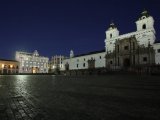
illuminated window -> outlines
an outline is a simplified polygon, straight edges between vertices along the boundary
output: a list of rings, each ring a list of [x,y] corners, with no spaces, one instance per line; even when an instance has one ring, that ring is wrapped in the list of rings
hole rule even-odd
[[[10,68],[13,68],[13,65],[10,65]]]
[[[2,64],[2,68],[4,68],[4,64]]]

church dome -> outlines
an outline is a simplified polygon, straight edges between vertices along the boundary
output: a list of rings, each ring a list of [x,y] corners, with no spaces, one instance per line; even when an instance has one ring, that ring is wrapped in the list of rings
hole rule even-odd
[[[33,56],[39,56],[39,54],[37,50],[36,49],[33,53]]]

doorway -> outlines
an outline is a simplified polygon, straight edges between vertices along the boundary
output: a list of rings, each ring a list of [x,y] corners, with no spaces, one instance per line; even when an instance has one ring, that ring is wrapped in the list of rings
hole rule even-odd
[[[130,59],[129,58],[125,58],[123,62],[124,67],[126,68],[130,67]]]

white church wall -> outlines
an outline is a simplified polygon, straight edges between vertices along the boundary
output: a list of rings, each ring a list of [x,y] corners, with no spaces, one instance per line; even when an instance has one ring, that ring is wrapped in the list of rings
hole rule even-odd
[[[105,67],[105,52],[101,52],[103,53],[92,54],[90,55],[78,56],[80,57],[75,57],[68,59],[64,60],[63,63],[64,65],[68,63],[69,65],[69,70],[73,70],[84,69],[88,69],[88,60],[93,59],[91,58],[95,59],[95,68],[98,68]]]
[[[160,43],[156,43],[154,44],[155,54],[155,62],[156,64],[160,64]]]

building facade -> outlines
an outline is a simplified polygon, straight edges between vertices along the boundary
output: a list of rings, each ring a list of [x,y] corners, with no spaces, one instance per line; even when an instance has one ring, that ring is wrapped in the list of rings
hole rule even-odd
[[[0,74],[17,74],[19,71],[19,62],[14,60],[10,60],[0,59]]]
[[[154,21],[153,17],[149,15],[149,14],[146,10],[142,12],[139,18],[135,23],[136,23],[137,30],[134,32],[121,35],[119,35],[119,31],[115,24],[113,23],[110,24],[109,28],[106,32],[106,37],[105,41],[106,47],[106,66],[113,69],[131,67],[139,65],[149,65],[158,64],[160,61],[160,44],[158,43],[156,43],[156,33],[154,27]]]
[[[75,70],[88,69],[103,68],[105,67],[105,50],[91,52],[86,54],[82,54],[80,55],[74,56],[72,49],[70,53],[70,58],[63,61],[63,63],[65,66],[65,70]]]
[[[157,44],[153,44],[155,45],[153,46],[155,51],[155,63],[159,65],[160,63],[160,43],[155,43]]]
[[[48,73],[48,63],[49,59],[48,57],[40,56],[37,50],[36,50],[32,53],[24,52],[20,51],[16,51],[15,59],[18,61],[19,61],[20,65],[19,66],[19,73]]]
[[[112,69],[124,69],[132,67],[133,68],[140,65],[151,65],[155,64],[155,52],[154,48],[149,43],[147,47],[146,47],[142,45],[139,45],[135,36],[133,36],[129,38],[120,39],[122,40],[117,40],[115,43],[115,47],[113,51],[114,52],[107,52],[106,55],[106,67]]]
[[[105,47],[106,45],[106,66],[114,68],[120,68],[128,66],[141,65],[148,64],[146,65],[155,64],[159,64],[160,60],[160,44],[158,43],[156,43],[156,33],[154,27],[154,21],[153,17],[149,15],[149,14],[145,9],[141,14],[139,18],[135,23],[136,23],[137,31],[121,35],[119,35],[119,31],[115,24],[113,23],[111,23],[107,31],[106,32]]]
[[[100,68],[104,67],[114,69],[120,69],[128,67],[130,67],[138,65],[143,65],[160,64],[160,43],[156,43],[156,33],[154,27],[154,21],[153,17],[149,15],[149,13],[145,10],[144,10],[136,22],[136,31],[134,32],[129,33],[121,35],[118,33],[120,33],[118,29],[114,23],[112,22],[109,27],[106,31],[105,48],[106,49],[102,52],[93,54],[86,54],[78,56],[74,56],[74,54],[72,50],[70,53],[70,58],[63,61],[64,65],[66,66],[65,68],[69,70],[87,69],[91,68],[88,66],[92,66],[92,68]],[[102,59],[98,59],[101,55]]]
[[[50,72],[52,73],[57,71],[65,69],[64,68],[64,64],[61,62],[66,59],[66,57],[61,55],[54,55],[56,56],[52,56],[51,59],[49,63]]]

